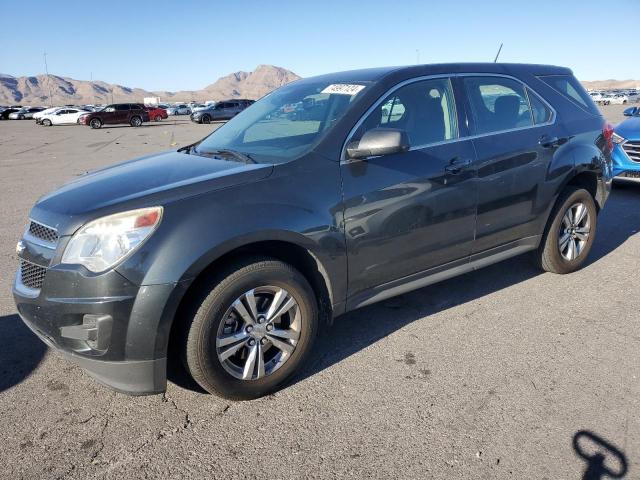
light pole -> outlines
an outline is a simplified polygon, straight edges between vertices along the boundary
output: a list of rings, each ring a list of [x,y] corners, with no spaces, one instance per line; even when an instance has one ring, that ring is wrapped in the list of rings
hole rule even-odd
[[[48,71],[47,59],[47,55],[46,51],[43,53],[45,68],[47,83],[49,95],[50,106],[52,107],[52,98],[50,82]]]

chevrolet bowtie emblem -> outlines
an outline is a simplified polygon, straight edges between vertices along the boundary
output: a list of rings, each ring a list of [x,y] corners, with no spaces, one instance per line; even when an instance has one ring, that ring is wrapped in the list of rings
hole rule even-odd
[[[18,242],[16,246],[16,253],[19,255],[21,255],[24,251],[26,247],[26,246],[22,240]]]

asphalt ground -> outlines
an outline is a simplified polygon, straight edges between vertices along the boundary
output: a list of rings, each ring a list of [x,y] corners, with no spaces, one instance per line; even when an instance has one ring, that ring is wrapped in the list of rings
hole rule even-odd
[[[108,478],[431,478],[598,479],[627,470],[624,478],[640,478],[640,276],[640,182],[619,182],[600,216],[596,242],[586,267],[571,275],[540,274],[523,256],[344,315],[318,342],[310,364],[292,385],[262,400],[234,403],[201,392],[182,376],[174,376],[165,395],[130,398],[98,384],[81,370],[50,351],[19,321],[10,289],[17,262],[14,248],[25,227],[29,209],[38,197],[80,173],[136,156],[188,144],[206,135],[215,126],[191,124],[185,117],[139,128],[115,127],[94,131],[82,126],[40,127],[29,121],[0,122],[0,479]],[[621,106],[602,108],[612,122],[621,121]]]

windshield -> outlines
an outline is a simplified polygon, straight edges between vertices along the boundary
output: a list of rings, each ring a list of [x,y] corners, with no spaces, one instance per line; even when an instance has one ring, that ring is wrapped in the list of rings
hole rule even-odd
[[[367,86],[359,84],[332,84],[326,81],[294,83],[280,88],[258,101],[196,145],[192,150],[195,154],[205,154],[223,150],[233,150],[250,156],[254,161],[262,163],[279,163],[296,158],[308,152],[322,136],[328,130],[343,116],[352,102]]]

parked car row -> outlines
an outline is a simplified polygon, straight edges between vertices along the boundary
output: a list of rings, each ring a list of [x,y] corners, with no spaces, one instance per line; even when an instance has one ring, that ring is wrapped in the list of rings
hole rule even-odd
[[[633,90],[621,92],[604,92],[594,91],[589,93],[589,94],[594,102],[599,105],[622,104],[622,105],[640,101],[640,92]]]

